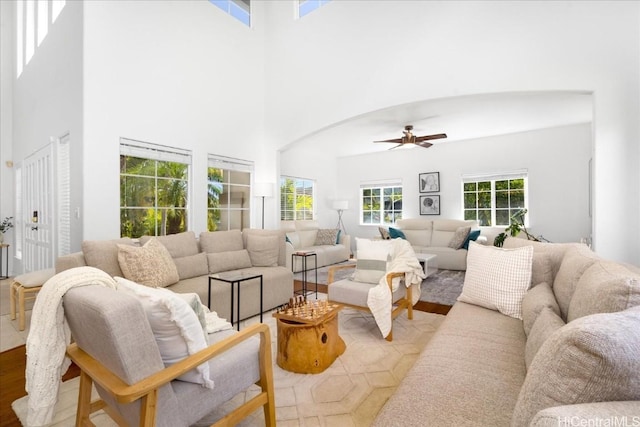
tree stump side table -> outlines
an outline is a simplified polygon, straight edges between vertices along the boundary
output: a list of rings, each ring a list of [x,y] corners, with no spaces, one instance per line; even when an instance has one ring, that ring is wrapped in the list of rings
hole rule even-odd
[[[284,314],[274,313],[277,325],[277,365],[287,371],[298,373],[309,373],[314,374],[323,372],[334,362],[337,357],[344,353],[346,346],[338,331],[338,313],[341,307],[339,306],[329,312],[317,318],[308,321]]]

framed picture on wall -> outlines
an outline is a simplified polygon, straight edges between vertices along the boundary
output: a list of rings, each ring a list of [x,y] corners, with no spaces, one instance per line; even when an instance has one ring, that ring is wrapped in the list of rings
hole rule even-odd
[[[440,215],[440,195],[420,195],[420,215]]]
[[[439,177],[439,172],[431,172],[427,173],[419,173],[419,192],[421,193],[436,192],[440,192]]]

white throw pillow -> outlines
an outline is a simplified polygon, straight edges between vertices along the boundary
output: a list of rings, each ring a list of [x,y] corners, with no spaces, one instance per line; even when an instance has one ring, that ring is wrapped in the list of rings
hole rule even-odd
[[[356,267],[353,277],[354,281],[377,284],[386,273],[387,262],[392,248],[393,240],[375,240],[359,238],[356,237],[357,256]]]
[[[515,249],[507,249],[481,245],[475,242],[470,242],[467,258],[467,268],[462,293],[458,298],[459,301],[474,304],[500,312],[511,317],[522,319],[522,300],[531,283],[533,247],[527,246]]]
[[[187,302],[168,289],[144,286],[120,277],[114,277],[118,285],[118,290],[126,292],[138,298],[144,309],[152,330],[165,366],[170,366],[207,347],[204,332],[197,315]],[[177,378],[180,380],[200,384],[207,388],[213,388],[214,384],[210,377],[210,372],[208,363],[203,364]]]

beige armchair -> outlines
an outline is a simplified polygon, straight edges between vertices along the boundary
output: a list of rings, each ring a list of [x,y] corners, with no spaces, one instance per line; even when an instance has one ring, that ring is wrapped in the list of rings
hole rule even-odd
[[[81,369],[79,398],[76,425],[91,425],[89,414],[102,408],[120,425],[161,426],[187,426],[195,424],[233,425],[262,407],[266,426],[275,426],[275,410],[271,350],[271,339],[268,326],[259,324],[246,328],[242,332],[224,331],[208,335],[209,346],[175,364],[165,368],[142,305],[131,295],[101,286],[92,285],[70,289],[64,297],[64,309],[75,343],[68,347],[67,354]],[[203,363],[209,364],[211,378],[215,384],[213,390],[198,384],[181,381],[176,378]],[[256,395],[228,413],[221,409],[226,402],[256,383],[260,389]],[[92,383],[95,385],[102,400],[90,403]]]
[[[370,312],[367,301],[369,290],[378,284],[358,282],[347,279],[338,280],[334,282],[335,275],[338,270],[347,269],[355,269],[355,264],[328,267],[328,301],[340,304],[344,306],[368,312]],[[392,279],[399,277],[404,277],[404,273],[387,273],[386,278],[387,283],[392,293],[392,301],[391,320],[396,319],[406,308],[408,319],[413,320],[412,291],[412,287],[399,286],[397,290],[393,293],[392,286]],[[386,337],[386,341],[392,341],[393,337],[392,332]]]

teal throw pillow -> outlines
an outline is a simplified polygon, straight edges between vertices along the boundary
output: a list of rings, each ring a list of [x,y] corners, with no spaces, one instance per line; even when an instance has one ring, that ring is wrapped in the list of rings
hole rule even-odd
[[[336,245],[339,244],[340,244],[341,231],[342,230],[338,229],[336,239]]]
[[[479,236],[480,236],[481,230],[472,230],[469,234],[465,242],[464,243],[461,248],[466,249],[468,250],[469,242],[472,241],[476,241]]]
[[[389,228],[389,234],[392,239],[399,238],[405,239],[406,241],[406,237],[405,235],[401,230],[390,227]]]

